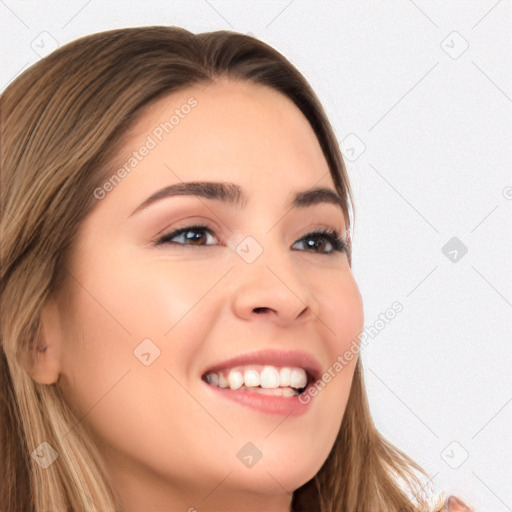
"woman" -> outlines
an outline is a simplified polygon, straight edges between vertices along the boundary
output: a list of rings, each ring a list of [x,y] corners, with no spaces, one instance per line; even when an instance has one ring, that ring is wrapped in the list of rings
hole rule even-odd
[[[333,131],[315,94],[301,74],[278,52],[256,39],[226,30],[196,35],[174,26],[115,30],[84,37],[57,50],[25,71],[2,93],[2,310],[1,333],[2,445],[0,509],[32,511],[246,510],[285,511],[440,511],[442,502],[429,503],[419,476],[427,476],[413,460],[378,434],[369,412],[358,349],[363,326],[363,304],[351,270],[350,215],[352,200],[347,174]],[[468,510],[452,496],[445,503],[445,510]]]

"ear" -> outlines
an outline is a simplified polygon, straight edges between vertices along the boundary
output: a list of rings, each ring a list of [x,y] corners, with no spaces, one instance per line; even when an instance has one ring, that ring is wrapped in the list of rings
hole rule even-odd
[[[41,384],[52,384],[57,382],[60,376],[61,364],[60,353],[61,355],[62,331],[62,325],[59,308],[57,302],[53,299],[49,299],[43,308],[40,317],[39,331],[36,338],[31,345],[31,347],[26,355],[25,368],[32,379]]]

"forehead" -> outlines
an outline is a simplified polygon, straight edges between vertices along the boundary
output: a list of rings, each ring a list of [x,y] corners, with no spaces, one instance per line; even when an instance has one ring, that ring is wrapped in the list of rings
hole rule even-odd
[[[198,84],[167,95],[144,107],[144,112],[131,133],[134,137],[146,133],[160,123],[165,123],[173,113],[179,114],[180,120],[175,119],[173,131],[179,125],[185,126],[208,130],[217,129],[208,134],[214,137],[218,129],[223,133],[229,133],[229,129],[236,129],[241,136],[249,132],[254,135],[272,134],[277,133],[283,135],[291,129],[296,136],[301,131],[303,136],[315,135],[306,118],[290,98],[268,86],[251,82],[218,78],[214,82]],[[184,107],[192,97],[198,104],[190,109]],[[206,136],[208,132],[202,131],[198,135]],[[186,123],[181,123],[185,118],[189,118]],[[180,109],[188,112],[181,114]],[[180,134],[178,129],[173,135]]]
[[[195,171],[199,173],[227,172],[236,169],[236,176],[242,179],[244,174],[249,174],[290,170],[295,169],[295,178],[300,180],[300,171],[312,167],[326,171],[328,167],[315,134],[307,119],[290,98],[267,86],[239,81],[222,80],[209,84],[201,84],[172,94],[160,99],[146,108],[126,138],[125,146],[121,152],[124,160],[150,137],[157,144],[145,160],[161,160],[178,169],[189,169],[188,163],[193,161]]]
[[[288,97],[269,87],[245,82],[222,80],[209,84],[201,84],[173,93],[146,106],[140,114],[136,123],[126,135],[111,171],[124,167],[129,170],[128,175],[110,196],[124,202],[133,210],[136,206],[131,202],[141,202],[159,189],[183,182],[228,182],[238,184],[248,197],[255,195],[263,199],[270,205],[280,205],[291,196],[291,192],[316,187],[334,187],[327,163],[315,134],[306,117]]]

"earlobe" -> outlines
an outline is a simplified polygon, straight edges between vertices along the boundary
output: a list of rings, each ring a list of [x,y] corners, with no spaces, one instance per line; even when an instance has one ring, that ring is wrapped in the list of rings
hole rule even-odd
[[[53,384],[58,381],[60,373],[60,360],[61,326],[58,307],[55,301],[50,299],[45,305],[41,313],[40,320],[40,324],[37,337],[31,345],[25,363],[25,368],[32,379],[41,384]]]

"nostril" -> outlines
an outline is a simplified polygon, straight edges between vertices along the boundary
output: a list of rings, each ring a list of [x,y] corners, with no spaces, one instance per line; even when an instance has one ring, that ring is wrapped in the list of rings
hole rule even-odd
[[[254,312],[259,313],[265,312],[265,311],[269,309],[270,308],[264,307],[257,307],[259,308],[254,308]]]

